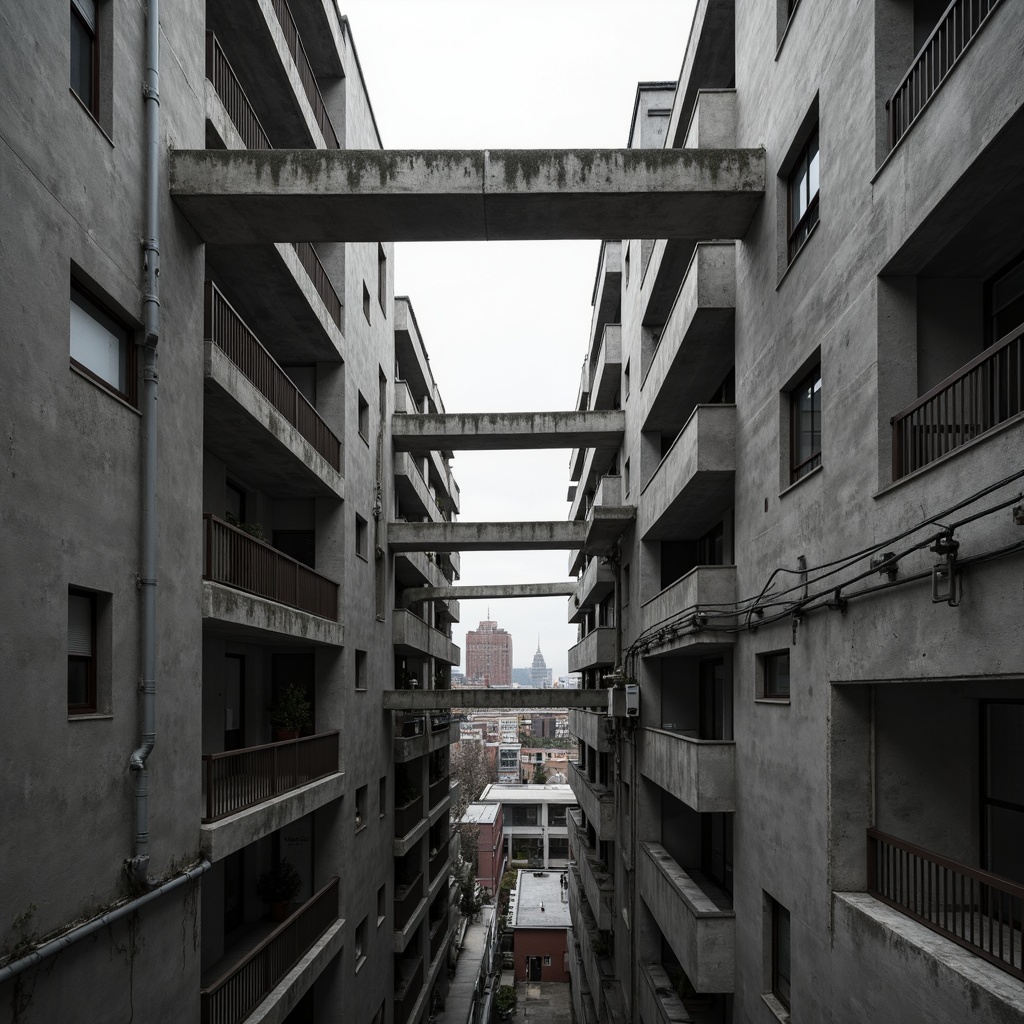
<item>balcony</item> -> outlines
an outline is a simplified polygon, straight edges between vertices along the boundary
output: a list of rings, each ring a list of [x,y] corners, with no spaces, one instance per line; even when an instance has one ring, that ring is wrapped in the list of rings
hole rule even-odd
[[[429,865],[429,883],[432,887],[449,863],[449,845],[448,840],[445,840],[443,845],[439,847],[436,853],[430,858]]]
[[[569,709],[569,732],[592,748],[601,752],[609,752],[612,748],[612,743],[607,726],[608,720],[607,716],[601,712],[589,711],[581,709]]]
[[[1020,420],[1024,409],[1024,326],[988,348],[892,418],[892,473],[895,480],[924,467],[1004,425]]]
[[[645,653],[651,655],[665,655],[696,648],[696,653],[703,653],[708,645],[735,644],[735,634],[721,630],[734,624],[737,589],[736,567],[732,565],[717,566],[697,566],[641,606],[641,627],[647,642]]]
[[[735,759],[735,742],[730,740],[707,740],[665,729],[645,728],[641,752],[640,773],[697,812],[731,812],[736,810]]]
[[[736,405],[704,405],[697,407],[642,491],[644,500],[639,503],[638,533],[645,541],[693,539],[703,534],[734,501]]]
[[[450,789],[450,781],[447,776],[436,781],[428,783],[428,792],[429,806],[432,811],[448,794]]]
[[[422,457],[414,457],[409,452],[395,452],[393,464],[396,490],[403,517],[415,521],[426,518],[433,522],[440,522],[449,518],[442,514],[423,472]]]
[[[614,800],[612,791],[606,786],[591,782],[575,763],[569,762],[569,782],[573,792],[590,825],[594,828],[598,840],[614,840]]]
[[[585,832],[574,817],[575,829],[570,829],[570,844],[574,851],[577,869],[588,904],[599,929],[610,930],[613,922],[614,880],[606,865],[600,860],[595,851],[586,845]]]
[[[621,323],[622,246],[621,241],[602,241],[592,296],[592,318],[590,340],[588,351],[590,365],[593,370],[597,354],[596,349],[600,344],[605,328],[609,323]]]
[[[421,822],[425,821],[422,803],[422,796],[418,794],[405,804],[395,809],[395,839],[400,839],[409,835]]]
[[[458,665],[460,661],[460,650],[451,639],[429,625],[408,609],[394,609],[393,614],[393,641],[397,654],[412,654],[429,656],[451,665]]]
[[[568,601],[568,622],[580,622],[588,607],[599,602],[614,590],[615,576],[614,568],[609,560],[601,557],[592,557],[576,586],[575,593]]]
[[[618,407],[616,400],[620,393],[622,368],[621,341],[621,324],[606,324],[603,330],[603,336],[590,389],[590,409],[595,410],[610,410]]]
[[[342,491],[341,442],[212,282],[206,282],[204,318],[206,396],[204,411],[204,446],[228,464],[245,468],[248,481],[264,490],[293,497],[337,497]]]
[[[594,628],[588,635],[570,649],[568,654],[569,672],[575,672],[598,666],[612,666],[615,661],[615,627],[607,626],[600,626]]]
[[[571,865],[568,872],[568,894],[573,923],[573,937],[579,948],[579,959],[583,968],[583,976],[594,1002],[596,1011],[603,1019],[607,1019],[606,999],[607,988],[615,981],[614,965],[605,935],[599,931],[596,919],[582,891],[582,882],[577,868]]]
[[[204,579],[217,583],[336,622],[338,615],[338,584],[264,542],[210,514],[203,515],[205,548]]]
[[[436,922],[432,924],[430,931],[430,959],[433,964],[444,947],[448,931],[448,920],[446,915]]]
[[[203,756],[206,804],[202,823],[213,822],[294,790],[339,771],[339,731],[321,734]]]
[[[397,885],[394,900],[394,926],[396,932],[403,932],[409,923],[413,919],[420,904],[424,900],[423,881],[423,876],[421,872],[406,884]]]
[[[306,990],[326,963],[336,954],[341,944],[338,898],[339,880],[334,878],[241,958],[224,969],[219,964],[209,973],[215,976],[205,981],[200,992],[200,1024],[235,1024],[244,1020],[288,978],[295,974],[295,984],[280,996],[281,1004],[294,1000]]]
[[[406,716],[399,722],[400,715],[396,717],[396,732],[393,743],[394,751],[393,758],[396,763],[404,763],[451,745],[459,741],[459,724],[450,722],[445,727],[424,729],[426,721],[423,715]],[[407,725],[411,730],[418,721],[420,725],[418,732],[406,732]]]
[[[221,45],[212,31],[206,31],[206,78],[220,104],[211,103],[208,91],[207,116],[209,122],[207,140],[207,148],[273,149],[269,138],[238,79]],[[209,132],[211,127],[217,134],[218,138],[211,138]]]
[[[1000,876],[952,861],[869,827],[867,831],[867,890],[869,894],[1019,980],[1024,980],[1022,917],[1024,913],[1024,887]]]
[[[411,1014],[423,986],[423,958],[420,956],[412,958],[403,958],[395,972],[394,1015],[395,1024],[407,1024]]]
[[[639,995],[640,1009],[640,1019],[647,1024],[685,1024],[692,1019],[683,1002],[677,993],[676,988],[664,966],[659,963],[645,963],[641,968],[642,982]]]
[[[639,859],[639,883],[641,895],[696,991],[700,993],[728,993],[734,990],[735,940],[735,918],[730,899],[717,893],[711,885],[684,871],[661,844],[643,842]]]

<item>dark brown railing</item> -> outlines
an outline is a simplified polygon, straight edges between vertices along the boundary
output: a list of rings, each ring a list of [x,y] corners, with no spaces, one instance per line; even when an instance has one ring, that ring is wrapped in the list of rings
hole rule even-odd
[[[869,827],[867,831],[867,889],[871,895],[1020,979],[1024,979],[1022,967],[1022,913],[1024,909],[1024,887],[994,874],[956,863]]]
[[[338,878],[334,878],[298,909],[241,961],[211,985],[201,990],[201,1024],[236,1024],[250,1015],[253,1010],[273,989],[338,918]]]
[[[429,798],[429,805],[432,810],[435,807],[447,796],[450,789],[450,782],[448,776],[435,782],[429,784],[428,792]]]
[[[326,733],[232,751],[203,755],[206,796],[206,810],[202,822],[208,823],[280,795],[338,771],[338,731]]]
[[[422,797],[418,796],[404,807],[396,807],[395,816],[395,837],[401,838],[407,835],[418,823],[424,816],[422,808]]]
[[[341,443],[317,412],[248,327],[213,282],[207,281],[205,286],[204,325],[205,338],[218,346],[258,390],[335,470],[340,470]]]
[[[448,862],[449,858],[448,844],[449,840],[445,839],[443,844],[429,861],[429,881],[431,885],[437,878],[439,874]]]
[[[212,84],[247,149],[260,150],[273,148],[270,141],[234,72],[224,52],[212,31],[206,31],[206,77]]]
[[[294,242],[293,246],[303,267],[328,311],[331,318],[338,328],[342,328],[342,303],[317,254],[312,244],[307,242]]]
[[[260,540],[210,514],[205,514],[205,579],[224,584],[335,621],[338,616],[338,584]]]
[[[893,478],[897,479],[928,464],[1024,411],[1024,326],[985,350],[955,373],[941,382],[907,408],[892,417]]]
[[[394,924],[395,930],[402,930],[409,921],[423,898],[423,877],[421,873],[406,886],[405,890],[400,897],[397,892],[394,902]]]
[[[928,40],[918,54],[905,77],[887,104],[890,149],[895,146],[945,79],[967,47],[976,36],[991,13],[1001,0],[953,0],[940,19]]]
[[[325,140],[328,148],[340,148],[338,137],[329,116],[290,9],[287,0],[273,0],[274,9],[290,52],[295,62],[303,88]]]
[[[396,989],[394,1004],[394,1018],[395,1024],[406,1024],[419,995],[423,984],[423,958],[418,956],[414,967],[408,975],[403,972],[403,977]],[[403,968],[407,966],[407,962],[403,961]]]

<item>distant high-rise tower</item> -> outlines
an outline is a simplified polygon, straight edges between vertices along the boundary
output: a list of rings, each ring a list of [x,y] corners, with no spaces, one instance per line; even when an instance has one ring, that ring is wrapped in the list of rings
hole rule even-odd
[[[550,688],[552,684],[552,669],[546,666],[546,662],[541,652],[540,648],[539,635],[538,637],[538,647],[533,659],[530,671],[531,686],[542,688]]]
[[[480,622],[477,630],[466,631],[466,676],[468,681],[482,681],[488,686],[508,687],[512,684],[512,636],[505,630],[498,627],[497,622],[489,619]]]

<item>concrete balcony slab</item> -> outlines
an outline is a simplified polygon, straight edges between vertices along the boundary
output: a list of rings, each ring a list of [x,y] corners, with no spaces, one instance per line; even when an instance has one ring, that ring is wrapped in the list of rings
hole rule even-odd
[[[321,644],[340,647],[344,645],[344,626],[339,622],[306,612],[205,579],[202,585],[202,612],[204,633],[250,643],[299,644]]]
[[[614,590],[615,572],[610,562],[605,558],[598,556],[591,558],[568,603],[568,623],[580,622],[588,607],[599,602]]]
[[[617,406],[617,399],[620,394],[622,385],[622,357],[621,324],[607,324],[604,328],[600,348],[596,362],[591,359],[594,371],[590,389],[590,409],[595,410],[614,410]]]
[[[204,856],[212,862],[221,860],[258,839],[268,835],[329,803],[342,797],[345,790],[345,773],[338,772],[211,823],[200,825],[200,845]]]
[[[622,242],[614,239],[602,240],[592,295],[592,320],[589,338],[587,364],[584,369],[587,373],[587,385],[585,390],[589,393],[591,389],[589,385],[593,378],[593,360],[589,357],[600,341],[606,325],[620,320],[621,314]]]
[[[659,963],[648,963],[641,966],[641,982],[639,995],[640,1009],[640,1018],[643,1024],[691,1024],[692,1019],[678,995],[664,967]]]
[[[444,450],[513,450],[565,448],[621,444],[625,428],[624,411],[607,408],[604,412],[578,411],[551,412],[440,414],[397,414],[392,417],[392,440],[395,451]]]
[[[603,626],[596,628],[569,650],[568,656],[569,672],[578,672],[590,668],[615,665],[615,627]]]
[[[417,519],[428,518],[432,523],[445,521],[425,479],[414,459],[408,452],[401,451],[395,453],[393,464],[395,487],[401,510],[403,516]],[[406,417],[396,417],[401,420]]]
[[[610,840],[614,838],[614,795],[608,787],[591,782],[575,763],[569,762],[569,782],[582,810],[586,815],[588,823],[594,828],[598,841]]]
[[[705,532],[734,501],[736,408],[732,405],[710,405],[697,407],[641,493],[644,499],[639,504],[638,534],[646,541],[695,539]]]
[[[206,243],[237,244],[289,241],[444,240],[675,237],[698,239],[744,237],[766,188],[764,150],[613,150],[447,151],[301,150],[257,151],[180,150],[171,154],[171,196]]]
[[[426,655],[452,665],[460,664],[461,650],[451,640],[438,630],[431,627],[424,621],[407,609],[395,609],[392,614],[393,632],[393,642],[396,653]]]
[[[735,88],[706,89],[701,87],[697,94],[685,137],[684,148],[717,149],[735,147],[737,130],[737,94]]]
[[[640,893],[696,991],[700,993],[728,993],[734,991],[735,959],[735,916],[730,905],[713,898],[683,869],[659,843],[642,843],[638,864]]]
[[[593,850],[581,845],[577,848],[576,863],[583,888],[589,905],[599,929],[608,930],[612,928],[613,920],[613,907],[614,881],[612,876]]]
[[[673,303],[641,385],[640,418],[645,431],[672,432],[699,402],[722,383],[735,361],[736,256],[733,242],[697,244],[677,293],[673,292]]]
[[[569,731],[581,741],[600,752],[609,752],[612,748],[612,743],[610,727],[611,722],[606,713],[598,710],[594,711],[583,709],[570,709],[569,714]],[[606,695],[606,691],[597,691]]]
[[[404,763],[425,755],[459,741],[460,734],[458,722],[450,723],[445,729],[431,729],[429,719],[425,719],[423,732],[414,736],[395,736],[393,740],[393,760],[397,763]]]
[[[244,375],[223,350],[208,340],[204,346],[204,392],[203,447],[230,466],[236,467],[250,484],[269,494],[299,498],[318,497],[344,498],[344,478],[326,460]]]
[[[665,656],[697,647],[700,653],[707,653],[707,646],[730,646],[735,644],[735,634],[706,626],[732,627],[736,620],[734,609],[737,596],[737,578],[735,565],[721,566],[698,566],[642,605],[641,627],[647,638],[643,656]],[[696,616],[706,616],[706,621]]]
[[[735,758],[735,741],[704,740],[669,730],[644,728],[644,741],[640,746],[640,771],[647,778],[694,810],[703,813],[736,811]]]

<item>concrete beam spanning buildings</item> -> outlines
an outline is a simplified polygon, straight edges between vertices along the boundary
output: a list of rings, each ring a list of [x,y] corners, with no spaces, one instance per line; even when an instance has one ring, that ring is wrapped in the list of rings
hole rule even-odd
[[[386,151],[304,150],[182,150],[171,153],[170,191],[177,204],[202,239],[210,244],[297,242],[612,238],[743,238],[765,193],[765,157],[763,149],[677,149]]]
[[[503,550],[570,550],[583,548],[587,539],[588,523],[584,521],[492,522],[483,523],[442,521],[417,523],[391,522],[388,526],[388,544],[392,551],[426,551],[437,552]]]
[[[392,417],[392,440],[396,451],[453,450],[570,449],[592,447],[616,447],[621,444],[625,429],[625,413],[621,410],[594,411],[478,413],[464,414],[397,414]]]
[[[608,704],[608,691],[604,689],[539,688],[529,687],[518,688],[488,687],[447,690],[383,690],[383,708],[389,710],[414,712],[458,708],[529,708],[607,709]]]
[[[489,585],[406,588],[402,593],[401,598],[403,606],[407,607],[412,604],[428,600],[504,599],[571,596],[575,591],[577,585],[575,581],[521,584],[493,584]]]

